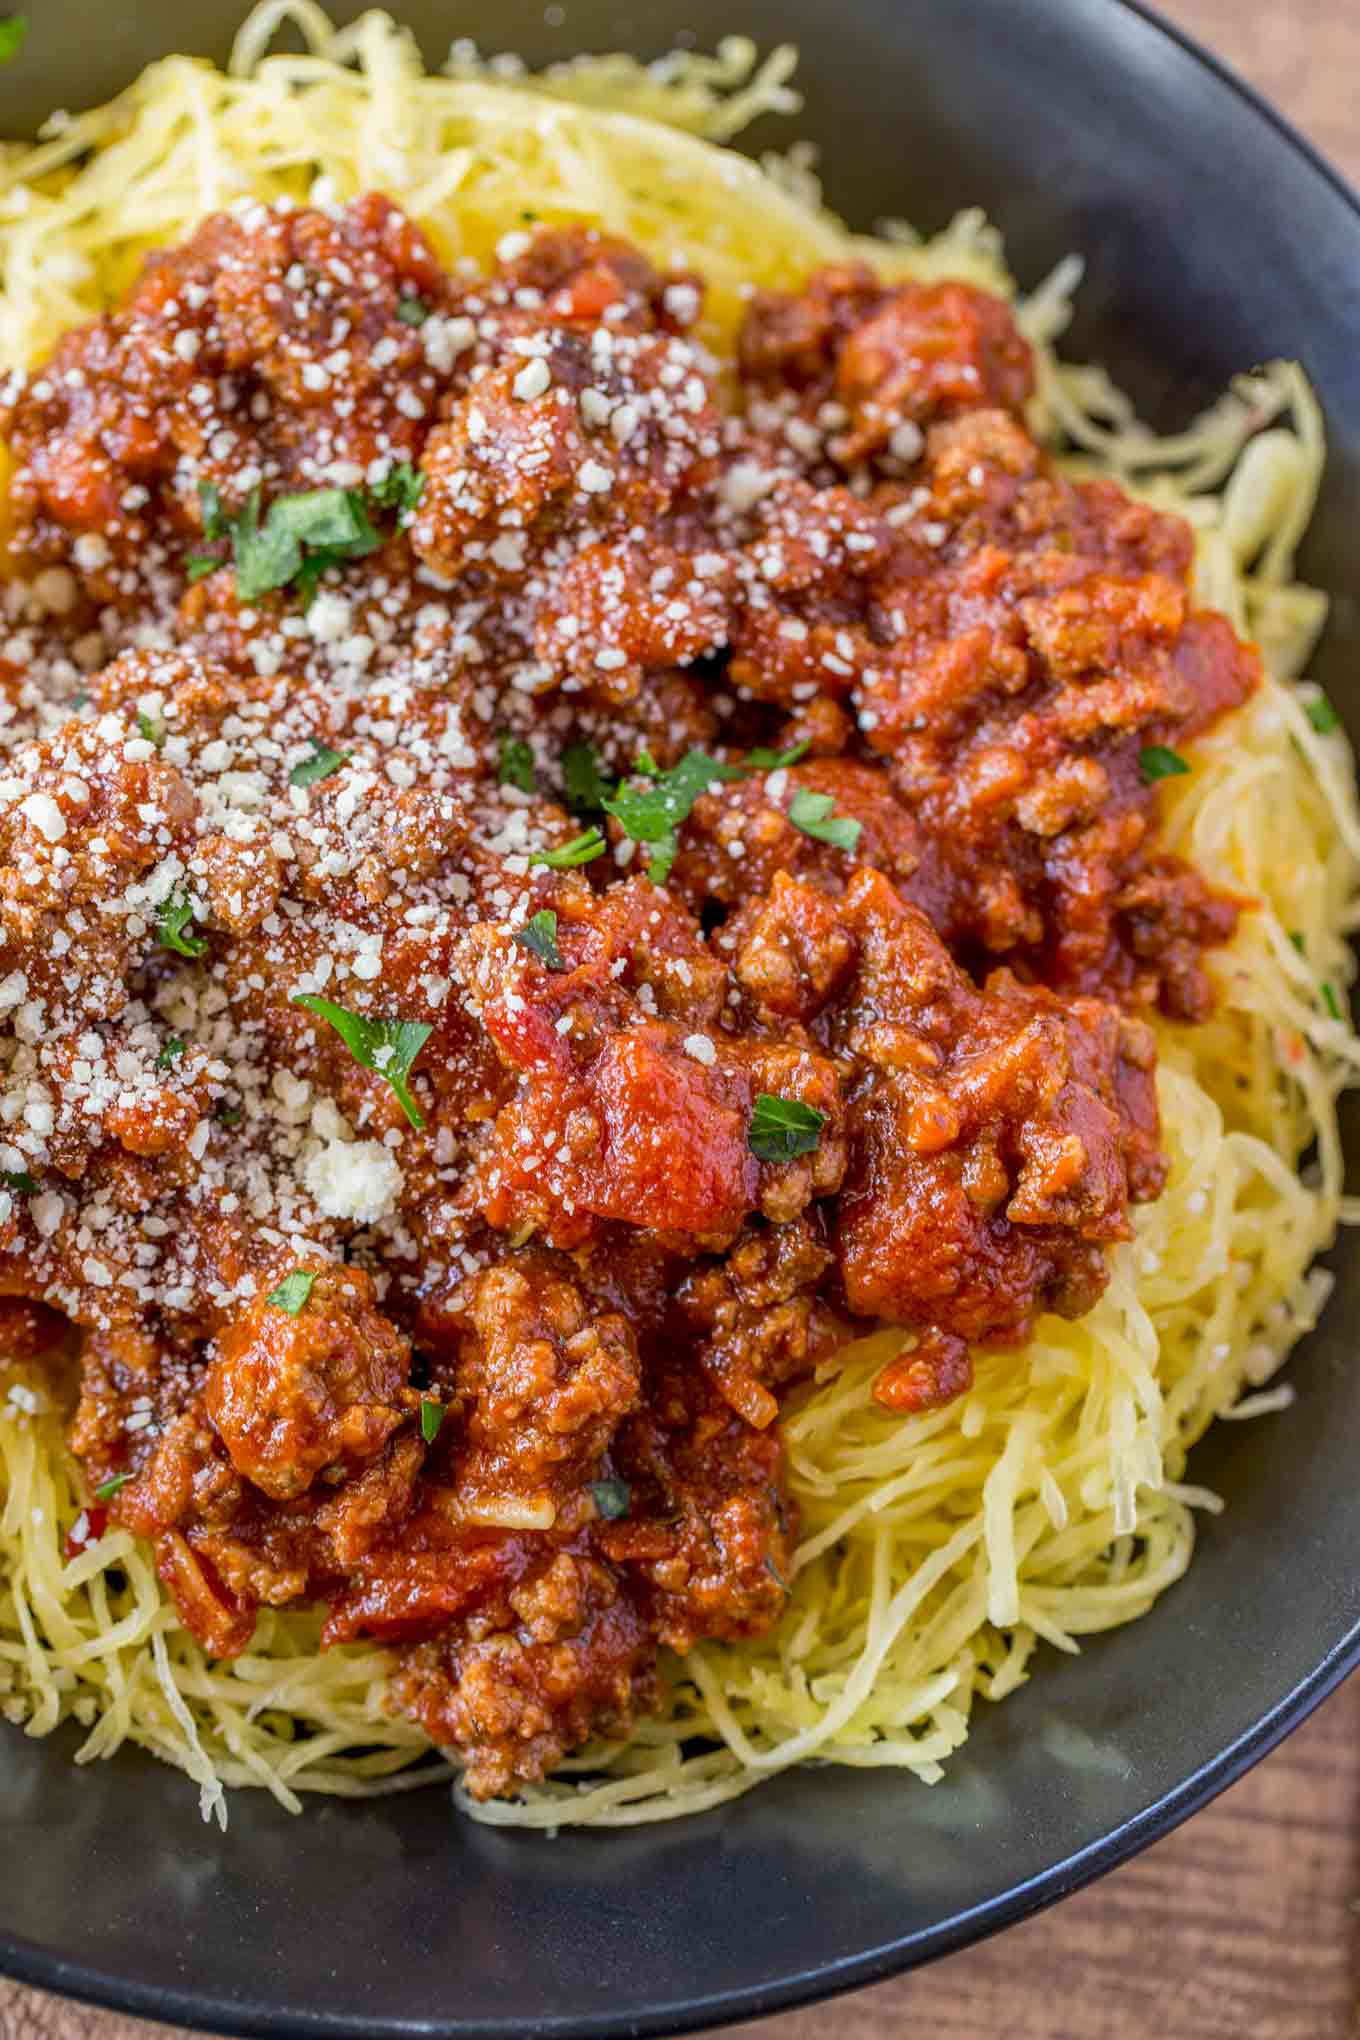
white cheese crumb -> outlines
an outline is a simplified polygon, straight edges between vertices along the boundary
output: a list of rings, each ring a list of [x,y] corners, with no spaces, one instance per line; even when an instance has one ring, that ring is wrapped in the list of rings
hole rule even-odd
[[[528,362],[514,378],[512,385],[514,395],[522,400],[529,401],[545,393],[551,385],[551,374],[546,362],[537,358]]]
[[[725,506],[735,514],[745,514],[773,488],[778,478],[775,472],[762,468],[756,461],[736,461],[723,475],[718,486],[718,493]]]
[[[49,843],[59,843],[67,833],[67,822],[58,804],[50,794],[35,791],[21,803],[20,811]]]
[[[896,425],[890,437],[890,449],[894,457],[905,464],[914,463],[924,450],[925,441],[923,433],[918,425],[908,420]]]
[[[111,557],[111,550],[106,540],[97,533],[85,533],[76,539],[72,548],[72,555],[78,567],[85,571],[94,571],[108,564]]]
[[[419,330],[420,342],[428,364],[439,374],[448,375],[459,355],[471,348],[476,342],[476,324],[468,317],[443,317],[435,315],[424,321]]]
[[[323,590],[313,599],[306,613],[307,628],[314,639],[320,643],[333,644],[343,639],[349,631],[352,620],[352,604],[339,593]]]
[[[700,302],[699,292],[695,286],[685,283],[678,283],[667,286],[663,293],[663,304],[668,314],[682,325],[690,325],[698,314]]]
[[[393,1213],[403,1182],[402,1171],[391,1153],[378,1141],[348,1143],[332,1138],[309,1159],[305,1171],[306,1187],[322,1211],[329,1217],[373,1224]]]

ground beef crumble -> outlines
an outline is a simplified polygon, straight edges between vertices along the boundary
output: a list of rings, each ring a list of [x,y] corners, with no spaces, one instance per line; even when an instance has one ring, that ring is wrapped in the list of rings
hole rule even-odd
[[[1211,1003],[1203,951],[1231,934],[1239,908],[1162,850],[1143,755],[1202,731],[1256,684],[1257,655],[1190,599],[1190,533],[1107,484],[1065,480],[1025,430],[1031,357],[1004,304],[962,283],[885,287],[856,267],[751,300],[731,395],[691,330],[703,286],[580,228],[508,236],[491,275],[451,275],[393,205],[375,196],[332,211],[242,206],[152,261],[124,304],[3,385],[12,559],[0,653],[0,1285],[19,1330],[70,1323],[84,1335],[73,1445],[114,1519],[150,1541],[187,1624],[216,1655],[246,1646],[260,1606],[324,1601],[327,1641],[377,1637],[395,1650],[394,1701],[464,1760],[474,1793],[501,1794],[657,1703],[656,1649],[760,1634],[780,1615],[796,1525],[781,1469],[780,1397],[848,1337],[884,1322],[915,1333],[876,1389],[890,1411],[936,1406],[966,1389],[975,1345],[1023,1341],[1041,1310],[1089,1310],[1135,1202],[1162,1187],[1149,1010],[1196,1019]],[[650,835],[615,791],[620,782],[666,808]],[[326,1012],[374,1023],[359,1052]]]

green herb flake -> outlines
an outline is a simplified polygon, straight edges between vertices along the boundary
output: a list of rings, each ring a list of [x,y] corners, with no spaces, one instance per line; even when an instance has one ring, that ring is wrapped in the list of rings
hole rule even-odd
[[[648,777],[648,785],[626,784],[601,803],[605,810],[616,818],[630,839],[648,846],[652,852],[647,874],[653,883],[661,886],[668,878],[678,850],[678,831],[688,817],[696,801],[712,783],[737,781],[744,776],[743,768],[718,761],[699,749],[692,749],[672,768],[662,772],[646,752],[639,758],[637,770]]]
[[[582,816],[601,813],[613,790],[612,783],[603,775],[597,753],[592,745],[583,742],[570,745],[563,751],[562,764],[565,803],[572,812]]]
[[[320,996],[296,995],[292,1001],[326,1022],[338,1033],[356,1062],[380,1075],[393,1090],[411,1126],[421,1131],[425,1120],[409,1089],[407,1080],[416,1059],[434,1030],[430,1023],[390,1019],[372,1019],[350,1011]]]
[[[1331,1018],[1338,1021],[1342,1020],[1343,1016],[1342,1008],[1336,992],[1330,982],[1322,981],[1319,988],[1324,1007]]]
[[[13,1192],[25,1195],[37,1194],[39,1184],[29,1172],[2,1170],[0,1174],[0,1183]]]
[[[197,486],[201,509],[204,538],[211,544],[218,544],[231,538],[229,524],[224,512],[220,492],[214,484],[201,480]],[[227,554],[220,550],[216,552],[195,552],[189,555],[185,563],[189,582],[195,583],[226,564]]]
[[[131,1472],[123,1472],[110,1477],[93,1489],[95,1497],[98,1501],[105,1502],[112,1500],[132,1478]]]
[[[422,1437],[426,1444],[432,1444],[437,1436],[447,1413],[446,1406],[432,1399],[422,1398],[420,1405],[420,1425]]]
[[[1180,754],[1166,746],[1150,746],[1139,751],[1139,765],[1141,776],[1145,782],[1151,784],[1168,778],[1185,775],[1190,771],[1190,766]]]
[[[172,1035],[164,1043],[155,1060],[154,1068],[167,1071],[185,1053],[187,1045],[183,1037]]]
[[[748,1129],[748,1146],[758,1159],[772,1163],[784,1162],[817,1149],[827,1115],[799,1100],[761,1092],[756,1097]]]
[[[506,733],[500,739],[498,776],[500,784],[513,786],[523,793],[533,795],[536,791],[535,763],[532,749],[526,741]]]
[[[631,1506],[631,1488],[629,1483],[620,1479],[603,1479],[586,1484],[600,1516],[608,1520],[618,1520],[628,1516]]]
[[[1305,955],[1305,942],[1304,937],[1300,931],[1289,931],[1289,940],[1300,955]]]
[[[187,895],[176,888],[161,904],[157,911],[156,924],[158,938],[165,947],[188,958],[196,958],[202,955],[208,946],[206,938],[186,932],[194,918],[194,907]]]
[[[226,1128],[234,1128],[242,1123],[245,1115],[243,1105],[230,1105],[223,1102],[216,1107],[215,1116],[218,1122]]]
[[[1320,692],[1317,696],[1305,703],[1305,713],[1314,730],[1321,734],[1330,734],[1341,727],[1341,718],[1326,694]]]
[[[289,1273],[267,1299],[268,1303],[294,1317],[299,1315],[309,1300],[316,1278],[314,1273],[297,1269]]]
[[[26,39],[29,25],[27,16],[22,13],[0,18],[0,65],[7,65],[18,55]]]
[[[340,769],[350,760],[352,753],[334,751],[312,738],[312,754],[294,766],[289,775],[289,785],[296,787],[306,787],[325,779]]]
[[[563,972],[569,969],[557,946],[558,916],[553,910],[540,910],[534,914],[525,926],[514,932],[513,941],[537,956],[550,972]]]
[[[200,481],[197,486],[201,507],[204,536],[212,542],[229,537],[229,527],[223,508],[220,492],[216,485],[206,481]]]
[[[297,580],[301,592],[311,594],[325,570],[373,552],[383,543],[370,518],[360,489],[319,488],[275,499],[261,524],[259,488],[253,489],[240,510],[230,514],[223,509],[220,493],[213,484],[199,483],[205,536],[210,542],[229,541],[236,570],[237,594],[245,604]],[[191,555],[186,565],[191,580],[200,578],[225,561],[202,552]]]
[[[848,852],[853,852],[863,831],[860,821],[834,814],[834,797],[799,786],[788,809],[788,819],[806,835]]]
[[[804,740],[781,752],[762,747],[755,748],[747,756],[746,763],[751,769],[772,771],[787,767],[801,760],[810,748],[810,740]]]
[[[404,324],[413,327],[418,327],[424,324],[431,315],[431,309],[419,296],[409,295],[399,299],[396,308],[396,318]]]
[[[577,868],[603,855],[607,845],[599,828],[590,828],[555,850],[534,853],[530,859],[531,865],[540,865],[559,870]]]
[[[374,502],[381,507],[404,514],[413,513],[420,503],[426,484],[426,477],[421,471],[409,463],[402,462],[392,467],[382,481],[372,487],[370,493]]]
[[[791,1592],[791,1587],[771,1557],[767,1554],[764,1559],[764,1567],[781,1590],[786,1595]]]
[[[259,522],[259,493],[256,489],[231,527],[239,598],[247,603],[300,577],[311,591],[328,568],[371,554],[382,542],[368,514],[360,490],[323,487],[274,500],[262,526]]]
[[[140,735],[158,751],[163,748],[168,733],[163,719],[155,718],[139,708],[136,715],[136,722]]]

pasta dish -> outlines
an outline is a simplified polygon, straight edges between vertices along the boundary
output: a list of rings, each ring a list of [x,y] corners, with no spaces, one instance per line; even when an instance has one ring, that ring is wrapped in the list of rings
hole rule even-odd
[[[1143,1614],[1190,1562],[1198,1508],[1186,1453],[1210,1422],[1285,1409],[1278,1368],[1326,1300],[1317,1259],[1345,1215],[1334,1104],[1358,1059],[1346,1001],[1360,836],[1350,754],[1333,707],[1302,675],[1326,605],[1293,571],[1324,461],[1318,410],[1298,366],[1257,370],[1179,437],[1157,438],[1102,375],[1056,356],[1079,265],[1018,298],[993,229],[971,214],[928,243],[899,226],[856,237],[826,211],[800,154],[759,167],[721,146],[755,112],[793,110],[789,55],[580,62],[534,78],[458,46],[437,75],[382,13],[339,32],[308,0],[272,0],[245,23],[229,73],[172,56],[120,98],[0,157],[0,434],[7,449],[0,738],[0,1706],[30,1734],[81,1723],[83,1762],[133,1740],[181,1766],[225,1821],[224,1786],[361,1794],[452,1776],[463,1808],[504,1825],[624,1824],[710,1807],[803,1760],[940,1774],[979,1700],[999,1701],[1032,1673],[1036,1653]]]

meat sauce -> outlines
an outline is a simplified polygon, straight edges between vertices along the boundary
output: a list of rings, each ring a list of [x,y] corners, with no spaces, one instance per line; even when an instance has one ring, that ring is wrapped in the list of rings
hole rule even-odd
[[[464,1760],[474,1793],[502,1794],[657,1702],[657,1649],[760,1634],[780,1616],[796,1526],[778,1440],[780,1399],[845,1340],[883,1323],[914,1332],[875,1390],[891,1412],[936,1407],[967,1389],[975,1346],[1022,1343],[1042,1310],[1089,1310],[1135,1203],[1162,1187],[1150,1012],[1206,1013],[1205,949],[1230,936],[1239,908],[1162,849],[1142,754],[1200,732],[1257,684],[1257,655],[1189,597],[1190,534],[1180,521],[1057,472],[1024,427],[1032,360],[1004,304],[960,283],[887,287],[853,268],[750,302],[732,390],[692,333],[703,286],[581,229],[509,236],[492,275],[449,274],[400,212],[374,196],[333,212],[242,207],[151,262],[126,301],[2,390],[14,573],[0,658],[0,997],[4,1026],[0,1292],[81,1330],[81,1390],[70,1439],[110,1520],[149,1540],[185,1621],[213,1655],[240,1652],[263,1606],[324,1602],[327,1642],[370,1637],[394,1648],[393,1702]]]

